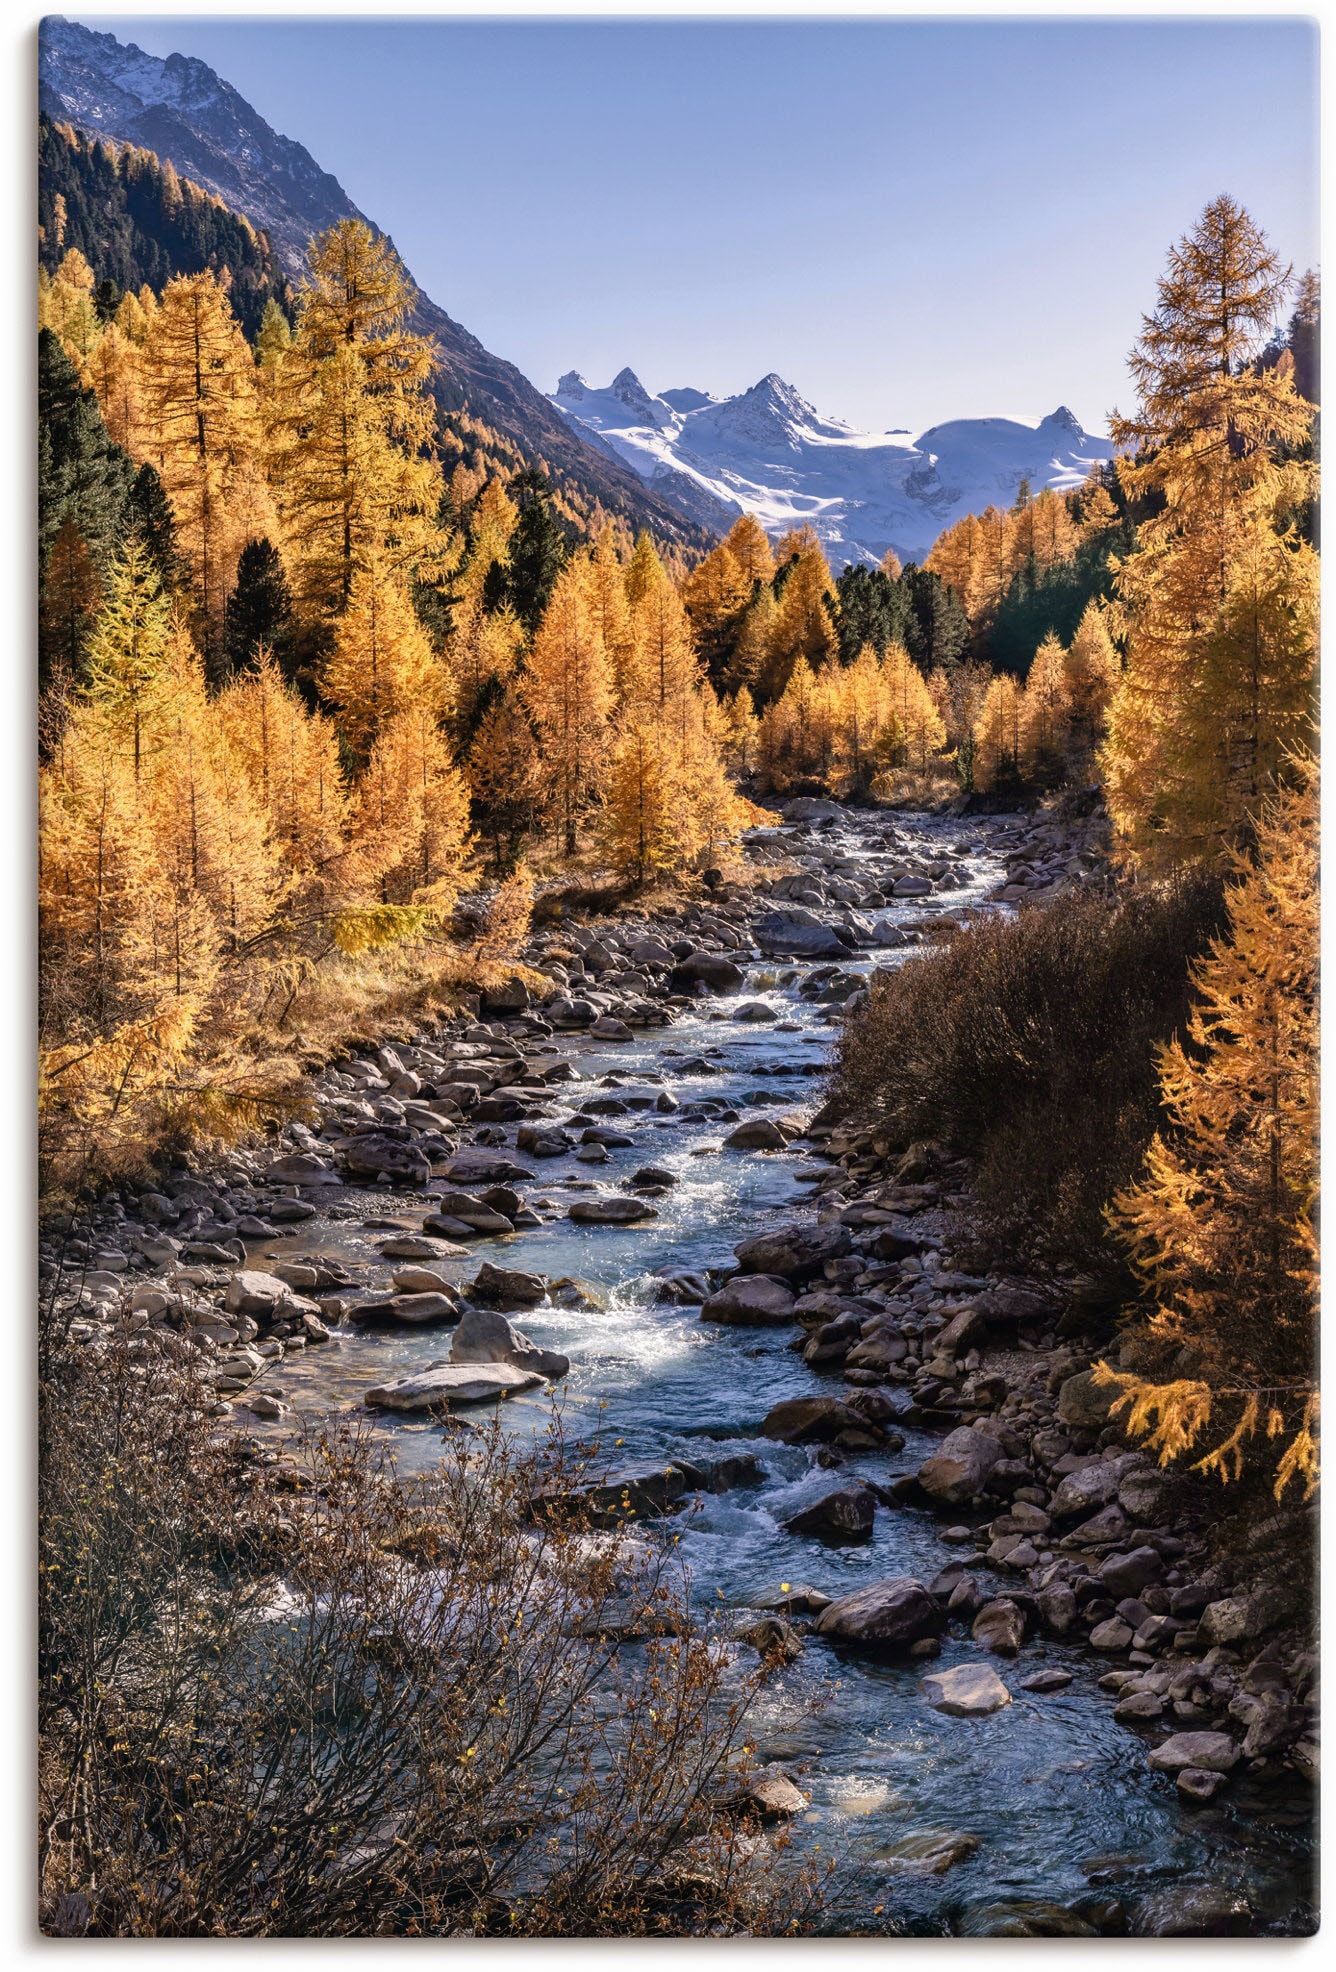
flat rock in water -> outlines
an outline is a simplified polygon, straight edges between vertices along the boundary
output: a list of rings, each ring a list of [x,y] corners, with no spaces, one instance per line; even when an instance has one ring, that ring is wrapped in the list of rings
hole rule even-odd
[[[488,1262],[484,1262],[473,1280],[465,1284],[467,1291],[473,1299],[497,1308],[520,1307],[535,1307],[541,1304],[546,1296],[547,1286],[546,1276],[521,1271],[499,1268]]]
[[[533,1371],[524,1371],[503,1363],[474,1366],[438,1361],[413,1374],[367,1390],[363,1398],[368,1409],[412,1412],[494,1401],[542,1386],[545,1379]]]
[[[657,1209],[643,1200],[622,1196],[609,1196],[578,1201],[568,1209],[568,1218],[578,1223],[622,1225],[654,1219],[658,1216]]]
[[[508,1154],[479,1147],[472,1147],[459,1151],[443,1168],[443,1174],[455,1184],[464,1185],[479,1183],[493,1184],[517,1179],[532,1180],[535,1174],[526,1168],[518,1165]]]
[[[1147,1763],[1156,1771],[1175,1774],[1184,1769],[1195,1769],[1224,1774],[1229,1773],[1238,1762],[1242,1752],[1239,1745],[1229,1734],[1213,1731],[1190,1731],[1174,1735],[1150,1753]]]
[[[986,1665],[961,1665],[924,1677],[919,1686],[932,1707],[951,1716],[967,1718],[987,1716],[1012,1704],[1011,1693],[994,1671]]]
[[[884,1866],[902,1873],[939,1875],[975,1853],[979,1846],[979,1837],[965,1832],[947,1830],[925,1832],[904,1838],[879,1854],[878,1859]]]
[[[416,1260],[426,1260],[466,1256],[467,1249],[433,1238],[414,1235],[400,1235],[381,1242],[378,1249],[382,1256],[389,1259]]]

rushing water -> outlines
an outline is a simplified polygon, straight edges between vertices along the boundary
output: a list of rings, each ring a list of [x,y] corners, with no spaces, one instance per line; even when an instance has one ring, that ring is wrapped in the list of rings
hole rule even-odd
[[[1113,1699],[1095,1687],[1106,1662],[1038,1637],[1000,1669],[1015,1702],[984,1720],[955,1720],[930,1709],[916,1687],[925,1666],[846,1657],[811,1636],[801,1659],[777,1678],[755,1723],[762,1755],[783,1760],[811,1797],[799,1835],[845,1856],[851,1886],[838,1914],[842,1927],[880,1929],[891,1917],[922,1933],[995,1929],[1010,1904],[1066,1904],[1093,1894],[1134,1903],[1153,1890],[1200,1883],[1244,1891],[1266,1930],[1298,1929],[1310,1892],[1303,1804],[1273,1795],[1251,1802],[1243,1784],[1207,1809],[1182,1808],[1172,1782],[1147,1770],[1144,1740],[1112,1718]],[[871,1541],[841,1548],[786,1533],[780,1523],[833,1485],[808,1450],[758,1439],[758,1423],[779,1399],[843,1387],[811,1370],[789,1347],[793,1332],[701,1324],[697,1309],[660,1305],[652,1296],[655,1271],[731,1265],[735,1243],[781,1218],[805,1199],[803,1151],[762,1154],[722,1150],[719,1139],[735,1126],[648,1111],[606,1120],[635,1140],[593,1168],[568,1157],[537,1163],[527,1198],[564,1207],[596,1184],[615,1186],[642,1164],[667,1166],[680,1183],[656,1201],[658,1219],[636,1227],[578,1226],[563,1218],[506,1238],[471,1241],[469,1259],[440,1264],[462,1279],[482,1260],[593,1283],[606,1305],[598,1309],[539,1308],[512,1317],[534,1341],[570,1356],[571,1372],[557,1388],[512,1400],[503,1411],[509,1430],[541,1432],[558,1402],[568,1428],[607,1447],[610,1464],[678,1456],[759,1453],[767,1473],[763,1485],[707,1498],[673,1520],[700,1604],[741,1610],[781,1582],[811,1582],[833,1596],[885,1575],[931,1576],[960,1551],[943,1546],[934,1517],[913,1509],[878,1511]],[[745,990],[618,1046],[572,1037],[561,1045],[582,1077],[617,1076],[624,1094],[669,1088],[680,1103],[721,1096],[746,1116],[799,1112],[818,1098],[814,1076],[766,1072],[824,1064],[834,1031],[823,1010],[797,997],[801,961],[756,966]],[[263,1384],[309,1415],[357,1407],[365,1388],[449,1354],[449,1331],[343,1330],[332,1343],[280,1362]],[[352,1219],[319,1219],[254,1255],[331,1254],[370,1268],[369,1282],[386,1285],[393,1267],[377,1251],[385,1232]],[[932,900],[934,908],[976,902],[999,881],[1000,865],[979,832],[959,823],[915,821],[925,838],[970,849],[961,890]],[[978,1849],[940,1876],[908,1870],[892,1853],[907,1838],[949,1830],[977,1837]],[[375,1422],[405,1469],[430,1464],[439,1451],[438,1425],[380,1415]],[[911,1429],[902,1453],[850,1456],[843,1475],[887,1480],[917,1467],[935,1440]],[[380,1190],[366,1194],[366,1217],[420,1218],[424,1202]],[[1039,1697],[1018,1688],[1042,1664],[1075,1672],[1066,1689]],[[760,995],[782,1009],[776,1026],[733,1024],[735,1005]],[[947,1638],[935,1669],[979,1657],[970,1639]],[[584,1080],[555,1091],[573,1107],[595,1089]],[[718,1072],[694,1074],[681,1065],[704,1057]]]

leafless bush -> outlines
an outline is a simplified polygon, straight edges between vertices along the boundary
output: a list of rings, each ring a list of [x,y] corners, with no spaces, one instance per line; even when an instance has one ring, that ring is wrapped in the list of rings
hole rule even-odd
[[[980,1232],[989,1246],[1038,1260],[1088,1262],[1104,1238],[1103,1210],[1111,1195],[1137,1170],[1158,1118],[1157,1047],[1182,1025],[1189,1001],[1188,965],[1222,923],[1221,888],[1209,878],[1189,878],[1131,890],[1118,899],[1076,893],[1008,920],[993,917],[970,926],[948,946],[912,960],[874,984],[867,1009],[846,1025],[837,1062],[832,1098],[841,1114],[876,1125],[898,1146],[929,1138],[973,1157]]]
[[[138,1356],[53,1348],[44,1363],[41,1493],[41,1916],[48,1933],[112,1936],[605,1935],[789,1930],[813,1909],[813,1880],[745,1820],[718,1812],[719,1798],[747,1761],[745,1717],[765,1672],[743,1672],[729,1646],[694,1627],[674,1543],[642,1544],[531,1520],[527,1503],[540,1485],[581,1483],[581,1459],[558,1439],[520,1454],[497,1429],[446,1437],[438,1470],[405,1480],[352,1431],[317,1434],[269,1465],[209,1415],[206,1393],[156,1360],[149,1342]]]

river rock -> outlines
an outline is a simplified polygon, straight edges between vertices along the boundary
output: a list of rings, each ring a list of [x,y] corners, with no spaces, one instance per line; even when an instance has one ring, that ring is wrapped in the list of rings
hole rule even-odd
[[[1176,1785],[1179,1795],[1194,1803],[1203,1804],[1210,1801],[1228,1785],[1228,1777],[1220,1773],[1198,1768],[1183,1768],[1176,1774]],[[1116,1717],[1121,1708],[1114,1708]]]
[[[1245,1596],[1233,1596],[1210,1603],[1202,1612],[1198,1620],[1198,1634],[1204,1646],[1232,1646],[1259,1636],[1267,1626],[1264,1610],[1256,1599]]]
[[[1100,1431],[1109,1421],[1111,1405],[1121,1394],[1116,1386],[1095,1384],[1093,1371],[1083,1371],[1066,1379],[1060,1386],[1058,1394],[1058,1414],[1063,1423],[1079,1430]]]
[[[341,1151],[346,1170],[351,1176],[375,1178],[384,1175],[409,1187],[419,1188],[428,1184],[432,1176],[430,1163],[415,1144],[373,1134],[350,1138]]]
[[[866,1647],[906,1647],[924,1638],[940,1636],[945,1623],[944,1614],[924,1584],[915,1578],[895,1577],[879,1580],[832,1602],[816,1620],[817,1632],[832,1639]]]
[[[398,1235],[380,1243],[379,1251],[384,1258],[403,1260],[425,1260],[466,1256],[467,1248],[437,1238],[412,1235]]]
[[[838,935],[836,929],[810,911],[798,906],[789,906],[784,909],[767,912],[752,927],[756,943],[767,956],[848,957],[853,941]]]
[[[270,1165],[265,1173],[266,1181],[276,1184],[294,1184],[305,1186],[339,1185],[341,1181],[336,1171],[324,1160],[312,1152],[295,1152],[284,1156]]]
[[[1247,1934],[1252,1929],[1253,1913],[1247,1899],[1241,1892],[1222,1885],[1185,1885],[1152,1895],[1140,1906],[1133,1928],[1135,1934],[1146,1937],[1235,1936]]]
[[[987,1603],[979,1610],[972,1623],[971,1633],[975,1641],[996,1654],[1007,1656],[1017,1656],[1024,1640],[1025,1628],[1024,1611],[1016,1604],[1005,1597]]]
[[[939,1449],[920,1466],[917,1476],[920,1484],[930,1497],[944,1504],[955,1505],[977,1498],[1002,1455],[1001,1448],[995,1439],[966,1426],[950,1432]]]
[[[459,1319],[460,1311],[456,1297],[432,1290],[398,1293],[384,1307],[376,1310],[378,1314],[413,1325],[452,1323]]]
[[[782,1326],[792,1322],[795,1297],[788,1283],[774,1276],[760,1274],[737,1277],[703,1302],[700,1319],[736,1326]]]
[[[477,1146],[461,1150],[444,1165],[443,1174],[456,1185],[487,1184],[501,1183],[513,1180],[531,1180],[535,1174],[516,1163],[504,1152]]]
[[[293,1300],[293,1291],[289,1285],[274,1275],[257,1270],[244,1270],[234,1274],[228,1283],[223,1304],[229,1312],[270,1317]]]
[[[535,1372],[521,1370],[504,1363],[474,1366],[442,1361],[433,1363],[412,1374],[383,1385],[373,1386],[364,1393],[364,1403],[371,1409],[413,1412],[493,1401],[543,1386],[545,1379]]]
[[[632,1040],[633,1036],[631,1028],[622,1020],[610,1015],[600,1015],[591,1025],[589,1031],[592,1038],[624,1042]]]
[[[975,1853],[979,1846],[979,1837],[962,1831],[945,1830],[924,1832],[906,1837],[879,1853],[878,1860],[889,1869],[904,1873],[940,1875]]]
[[[658,1218],[657,1209],[643,1200],[625,1196],[608,1195],[579,1201],[570,1206],[567,1216],[576,1223],[623,1225]]]
[[[517,1133],[516,1144],[518,1152],[541,1159],[562,1156],[570,1147],[571,1139],[556,1125],[529,1123],[521,1125]]]
[[[831,1397],[820,1396],[785,1400],[774,1406],[764,1419],[760,1429],[763,1436],[788,1444],[830,1443],[844,1430],[866,1430],[867,1420],[847,1403]]]
[[[1012,1704],[1011,1692],[989,1666],[966,1664],[929,1675],[921,1681],[920,1688],[932,1707],[951,1716],[966,1718],[987,1716]]]
[[[1224,1774],[1231,1772],[1241,1756],[1240,1745],[1227,1733],[1207,1730],[1185,1732],[1173,1735],[1149,1754],[1148,1763],[1154,1771],[1175,1774],[1186,1767]]]
[[[407,1266],[397,1271],[393,1277],[393,1285],[403,1293],[445,1293],[457,1299],[458,1287],[443,1274],[433,1269],[420,1266]]]
[[[472,1299],[483,1302],[492,1307],[532,1307],[540,1305],[546,1297],[547,1285],[545,1276],[521,1271],[498,1268],[489,1262],[483,1262],[473,1280],[465,1284],[467,1292]]]
[[[724,1139],[725,1147],[741,1150],[775,1151],[787,1149],[797,1134],[796,1128],[785,1126],[779,1119],[757,1118],[744,1122]]]
[[[803,1646],[801,1637],[791,1624],[779,1616],[766,1616],[738,1630],[738,1640],[753,1647],[767,1664],[793,1662],[802,1654]]]
[[[871,1489],[859,1483],[832,1491],[810,1506],[782,1523],[787,1532],[835,1543],[866,1540],[871,1536],[877,1500]]]
[[[450,1360],[456,1363],[507,1363],[518,1369],[535,1372],[551,1382],[566,1375],[570,1367],[569,1358],[535,1344],[496,1310],[474,1308],[464,1313],[452,1340]]]
[[[1119,1488],[1120,1468],[1117,1461],[1108,1461],[1091,1465],[1066,1475],[1054,1492],[1048,1509],[1052,1520],[1060,1521],[1078,1518],[1089,1514],[1113,1500]]]
[[[1165,1572],[1165,1562],[1156,1548],[1143,1546],[1126,1553],[1116,1553],[1104,1559],[1098,1570],[1101,1581],[1115,1601],[1140,1595],[1142,1590],[1161,1581]]]
[[[673,967],[669,982],[674,992],[689,991],[698,983],[703,983],[714,991],[722,993],[734,991],[745,983],[745,974],[736,963],[720,954],[701,952],[694,952]]]
[[[770,1023],[779,1019],[779,1011],[769,1003],[761,1000],[743,1002],[733,1013],[733,1021],[741,1023]]]
[[[734,1250],[741,1272],[748,1274],[769,1274],[792,1280],[800,1280],[821,1273],[827,1261],[845,1257],[853,1250],[850,1232],[842,1226],[832,1225],[790,1225],[756,1236],[737,1245]]]
[[[530,1006],[531,996],[527,984],[516,975],[499,984],[483,988],[480,994],[480,1012],[484,1018],[494,1015],[517,1014],[525,1011]]]
[[[788,1819],[804,1810],[808,1804],[808,1797],[776,1766],[757,1770],[735,1784],[719,1798],[718,1805],[727,1811],[756,1819],[767,1825]]]
[[[627,1467],[603,1480],[571,1488],[545,1487],[531,1497],[530,1508],[535,1518],[584,1518],[597,1527],[614,1527],[628,1520],[659,1517],[673,1512],[691,1485],[687,1472],[676,1463],[645,1463]]]

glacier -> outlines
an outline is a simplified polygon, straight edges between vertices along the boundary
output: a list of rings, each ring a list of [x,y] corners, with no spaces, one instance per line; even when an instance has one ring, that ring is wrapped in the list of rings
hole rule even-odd
[[[852,563],[878,564],[889,550],[903,562],[921,562],[942,529],[990,505],[1010,505],[1025,478],[1033,489],[1071,490],[1113,455],[1109,440],[1087,432],[1064,405],[1034,426],[1004,417],[949,420],[915,436],[906,429],[867,434],[838,419],[823,417],[789,384],[773,372],[737,396],[719,399],[691,387],[653,393],[626,367],[604,388],[594,388],[575,370],[562,376],[550,400],[573,426],[620,459],[684,513],[700,513],[703,500],[732,513],[752,512],[772,537],[804,523],[812,527],[836,570]]]

